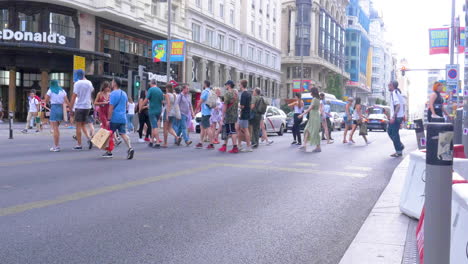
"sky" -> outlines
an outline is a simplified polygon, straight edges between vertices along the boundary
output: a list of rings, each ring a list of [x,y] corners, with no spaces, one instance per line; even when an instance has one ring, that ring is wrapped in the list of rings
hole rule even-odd
[[[429,55],[429,28],[448,27],[451,21],[451,0],[372,0],[374,6],[383,17],[386,29],[385,37],[387,42],[391,42],[393,47],[392,49],[398,60],[406,58],[408,62],[407,69],[421,69],[434,68],[445,69],[445,65],[450,63],[450,59],[449,55]],[[410,104],[414,105],[409,107],[419,112],[422,110],[417,108],[423,108],[427,97],[427,72],[418,72],[406,72],[410,83],[409,89],[410,97]],[[456,14],[460,15],[462,27],[464,24],[464,19],[463,8],[464,0],[456,0]],[[459,54],[458,59],[461,70],[463,69],[463,54]],[[455,63],[457,63],[457,56],[455,56]],[[463,76],[462,71],[459,76]]]

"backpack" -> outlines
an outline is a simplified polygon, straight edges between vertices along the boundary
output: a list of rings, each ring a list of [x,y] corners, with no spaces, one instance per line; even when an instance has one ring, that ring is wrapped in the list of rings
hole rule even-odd
[[[206,104],[209,108],[213,109],[216,108],[217,104],[217,101],[218,97],[214,91],[215,90],[211,89],[209,91],[209,95],[207,101],[206,99]]]
[[[256,113],[258,113],[262,115],[265,114],[265,113],[267,109],[268,104],[265,101],[263,97],[260,97],[258,101],[256,103],[255,107]]]

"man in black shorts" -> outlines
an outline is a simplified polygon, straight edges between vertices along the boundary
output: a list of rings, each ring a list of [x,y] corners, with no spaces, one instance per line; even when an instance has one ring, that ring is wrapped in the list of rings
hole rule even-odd
[[[82,143],[81,133],[83,132],[88,140],[88,148],[91,149],[92,147],[91,138],[86,128],[86,125],[91,107],[91,95],[94,89],[91,82],[85,78],[84,70],[77,70],[76,74],[77,80],[74,85],[73,92],[70,109],[74,109],[74,116],[76,124],[76,133],[77,145],[72,149],[77,150],[83,150]]]

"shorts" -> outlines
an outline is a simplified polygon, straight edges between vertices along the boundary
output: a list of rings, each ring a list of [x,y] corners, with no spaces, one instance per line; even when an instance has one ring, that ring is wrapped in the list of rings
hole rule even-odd
[[[87,122],[89,114],[90,109],[75,109],[75,122],[79,122],[83,123]]]
[[[239,123],[239,127],[244,129],[249,127],[249,120],[239,120],[238,123]]]
[[[53,104],[51,105],[50,120],[52,122],[59,122],[63,121],[63,105],[61,104]]]
[[[120,135],[121,134],[126,134],[126,124],[124,123],[110,123],[110,130],[113,132],[118,131]]]
[[[155,114],[149,114],[149,118],[151,125],[152,128],[158,128],[158,122],[160,118],[161,114],[162,113],[159,113]]]
[[[210,121],[211,115],[203,115],[202,118],[201,122],[201,126],[205,129],[209,128],[211,124],[210,125]]]
[[[95,119],[94,119],[93,115],[89,115],[87,119],[87,123],[94,124],[95,123]]]
[[[358,125],[358,120],[354,120],[353,119],[352,124],[357,125]]]
[[[232,135],[237,133],[236,131],[235,124],[233,123],[229,124],[224,124],[225,129],[226,133],[226,135]]]
[[[345,126],[351,126],[353,123],[354,122],[346,117],[344,119]]]

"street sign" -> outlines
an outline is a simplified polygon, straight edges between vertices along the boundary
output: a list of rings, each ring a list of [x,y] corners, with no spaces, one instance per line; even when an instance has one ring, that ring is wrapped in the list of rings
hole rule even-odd
[[[78,77],[76,75],[77,70],[83,70],[85,73],[85,57],[79,56],[74,55],[73,60],[73,78],[74,82],[76,82],[78,81]]]
[[[459,76],[459,65],[457,64],[447,64],[446,67],[446,79],[447,85],[454,86],[455,86],[458,84]]]

